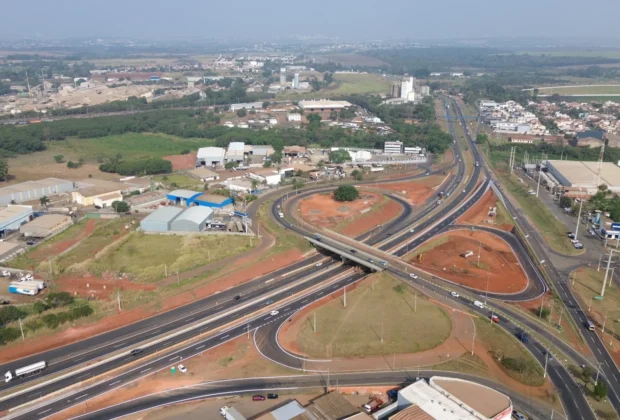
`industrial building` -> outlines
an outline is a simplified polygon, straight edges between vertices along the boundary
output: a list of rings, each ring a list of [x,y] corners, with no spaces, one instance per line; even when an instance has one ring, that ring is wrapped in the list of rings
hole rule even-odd
[[[219,174],[205,167],[201,167],[193,170],[188,171],[188,175],[194,178],[199,179],[203,182],[215,181],[219,179]]]
[[[513,408],[511,400],[505,395],[491,388],[472,382],[460,379],[434,376],[427,382],[423,378],[398,391],[397,400],[373,414],[374,418],[388,418],[396,420],[417,419],[425,419],[448,420],[454,419],[465,420],[510,420]]]
[[[223,208],[228,205],[233,205],[233,198],[219,195],[209,194],[202,194],[192,199],[192,204],[197,206],[201,206],[215,208]]]
[[[609,190],[616,194],[620,193],[620,168],[618,165],[608,162],[601,163],[599,172],[599,163],[592,161],[588,162],[578,161],[548,160],[544,163],[547,169],[547,175],[551,175],[551,181],[556,180],[563,188],[568,195],[585,196],[594,195],[597,191],[599,186],[603,184],[607,186]]]
[[[199,167],[204,166],[216,168],[216,167],[224,165],[225,155],[225,149],[220,147],[205,147],[199,149],[197,153],[196,160],[196,166]]]
[[[109,207],[113,201],[122,201],[122,191],[126,189],[126,185],[116,182],[90,178],[77,182],[78,191],[72,191],[72,200],[78,204],[85,206]]]
[[[0,205],[7,205],[12,203],[20,203],[30,201],[37,200],[43,196],[52,197],[60,194],[72,192],[75,189],[74,182],[55,178],[46,178],[41,180],[24,182],[0,188]]]
[[[298,102],[298,106],[303,110],[312,112],[319,111],[325,111],[338,110],[346,108],[353,105],[347,101],[321,100],[302,100]]]
[[[242,142],[231,142],[228,147],[225,158],[227,162],[233,162],[242,163],[244,159],[245,153],[245,144]]]
[[[19,230],[21,234],[27,237],[41,238],[45,238],[70,226],[73,222],[72,218],[69,216],[57,214],[46,214],[35,219],[21,226]]]
[[[201,195],[201,193],[194,191],[182,189],[178,189],[171,192],[166,196],[167,200],[171,202],[176,205],[190,206],[195,198]]]
[[[299,89],[299,73],[294,73],[293,81],[292,84],[292,88],[295,89]]]
[[[232,112],[236,112],[237,110],[244,109],[248,109],[246,110],[253,109],[262,109],[263,107],[263,102],[254,102],[250,103],[241,103],[233,104],[229,107]]]
[[[141,230],[147,232],[170,232],[171,224],[183,211],[183,209],[176,207],[169,207],[160,207],[141,221],[140,226]]]
[[[247,173],[248,177],[257,181],[262,184],[269,185],[278,185],[280,182],[282,177],[280,173],[276,170],[269,168],[257,168]]]
[[[170,230],[174,232],[201,232],[205,230],[207,222],[211,220],[213,216],[213,210],[208,207],[198,206],[194,206],[185,210],[170,222]]]
[[[18,230],[22,225],[32,220],[34,216],[32,206],[16,205],[9,205],[8,207],[0,209],[0,237],[3,237],[10,232]]]
[[[403,143],[399,141],[392,141],[390,142],[385,142],[384,145],[384,153],[387,154],[402,154],[403,152]]]

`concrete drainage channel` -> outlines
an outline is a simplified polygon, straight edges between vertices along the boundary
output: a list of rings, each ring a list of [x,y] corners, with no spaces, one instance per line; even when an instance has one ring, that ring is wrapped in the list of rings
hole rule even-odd
[[[110,356],[93,364],[85,365],[79,369],[70,369],[60,372],[58,376],[40,383],[0,397],[0,401],[4,401],[10,398],[32,392],[42,387],[56,382],[63,379],[82,373],[99,366],[127,356],[130,349],[137,348],[143,349],[155,346],[160,343],[183,334],[200,328],[224,317],[243,310],[264,300],[286,291],[301,284],[305,283],[339,268],[342,265],[335,265],[319,271],[318,271],[296,283],[292,283],[266,294],[224,313],[216,315],[204,320],[200,320],[193,323],[189,326],[182,327],[166,335],[153,340],[148,340],[119,349]],[[269,305],[264,308],[269,308]],[[18,408],[16,407],[10,410]]]

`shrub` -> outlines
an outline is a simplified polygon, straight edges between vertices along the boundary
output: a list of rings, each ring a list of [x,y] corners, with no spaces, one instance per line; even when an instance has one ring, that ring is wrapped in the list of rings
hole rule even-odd
[[[41,319],[44,325],[49,328],[53,329],[57,328],[60,324],[58,317],[54,314],[46,314],[48,315],[44,315]]]
[[[19,329],[11,327],[6,327],[8,328],[4,328],[0,329],[0,344],[6,344],[17,339],[21,337],[21,333]]]
[[[63,163],[64,161],[64,155],[56,155],[53,157],[57,164],[58,163]]]
[[[5,325],[9,323],[17,320],[26,316],[26,313],[22,310],[14,306],[7,306],[0,308],[0,325]]]
[[[44,326],[40,319],[33,319],[24,323],[24,327],[27,331],[34,332],[40,329]]]
[[[352,201],[356,200],[359,196],[359,192],[354,186],[348,185],[342,185],[337,188],[334,192],[334,197],[336,201],[344,202],[345,201]]]
[[[76,319],[89,316],[93,314],[94,310],[88,305],[84,305],[73,308],[72,311],[73,319]]]
[[[40,314],[44,312],[50,308],[42,301],[38,301],[33,304],[33,310],[38,314]]]
[[[51,293],[47,296],[46,301],[47,305],[52,308],[63,307],[71,304],[74,302],[74,298],[70,294],[69,292],[58,292],[54,293]]]

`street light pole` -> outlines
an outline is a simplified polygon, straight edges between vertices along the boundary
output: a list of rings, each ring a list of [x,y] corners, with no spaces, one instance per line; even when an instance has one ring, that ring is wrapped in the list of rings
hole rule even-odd
[[[604,296],[606,283],[610,268],[613,251],[612,249],[609,249],[609,256],[606,270],[602,286],[602,289],[600,295],[602,297]]]
[[[536,196],[538,199],[539,193],[540,181],[542,169],[542,160],[541,163],[541,167],[538,174],[538,180],[537,185]]]
[[[579,210],[578,215],[575,231],[575,234],[574,239],[577,240],[578,238],[578,231],[580,222],[581,210],[582,212],[583,198],[580,202]]]

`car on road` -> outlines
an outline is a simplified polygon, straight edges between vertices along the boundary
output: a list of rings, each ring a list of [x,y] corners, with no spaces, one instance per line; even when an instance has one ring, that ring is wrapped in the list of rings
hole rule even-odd
[[[270,312],[270,315],[274,316],[279,314],[279,311],[278,310],[274,310]]]
[[[269,305],[273,303],[273,300],[267,300],[265,303],[265,305]]]
[[[350,249],[350,251],[352,254],[356,254],[358,252],[354,249]]]
[[[186,373],[187,372],[187,368],[182,364],[179,364],[178,366],[178,370],[183,373]]]
[[[413,228],[409,230],[409,233],[414,233],[415,230]]]
[[[527,420],[527,418],[521,413],[515,410],[513,410],[512,417],[516,420]]]
[[[543,355],[545,355],[546,356],[548,360],[553,360],[553,356],[550,352],[546,351],[543,351]]]
[[[278,399],[278,394],[272,393],[268,393],[267,396],[268,399]]]
[[[322,262],[318,262],[314,265],[317,267],[323,266],[322,265],[323,263]]]
[[[464,188],[463,193],[466,193],[466,190]]]
[[[235,301],[239,300],[241,298],[240,295],[236,295],[233,299]]]
[[[572,244],[576,244],[580,242],[579,241],[575,239],[571,239],[570,241]],[[574,238],[574,235],[573,236]]]
[[[264,401],[265,399],[266,398],[262,395],[254,395],[252,398],[253,401]]]
[[[132,350],[131,349],[130,355],[132,356],[136,356],[142,353],[143,353],[143,349],[139,348],[137,348]]]
[[[583,244],[578,241],[577,241],[573,243],[574,248],[577,249],[583,249]]]
[[[418,278],[417,275],[416,275],[412,273],[408,275],[410,276],[410,277],[414,279],[417,279]]]
[[[32,240],[30,240],[25,243],[30,246],[37,244],[36,243],[36,241]]]
[[[392,235],[392,233],[388,233],[387,232],[386,237],[391,237]]]
[[[500,321],[499,317],[496,315],[491,315],[491,321],[495,323],[499,323]]]
[[[451,296],[456,298],[460,297],[459,293],[458,293],[454,291],[453,290],[450,294]]]
[[[567,236],[571,239],[574,239],[575,236],[573,232],[567,232]]]
[[[520,331],[517,333],[517,337],[522,343],[527,344],[529,343],[529,338],[528,334],[522,331]]]
[[[484,309],[485,307],[484,303],[481,302],[476,300],[476,301],[473,302],[473,305],[481,309]]]

